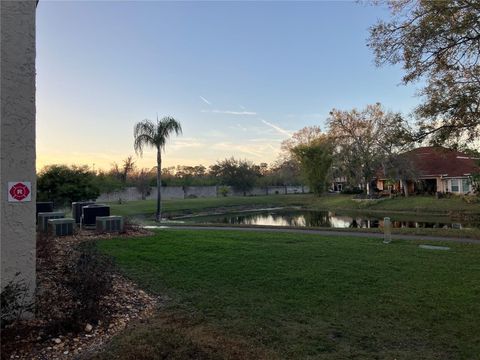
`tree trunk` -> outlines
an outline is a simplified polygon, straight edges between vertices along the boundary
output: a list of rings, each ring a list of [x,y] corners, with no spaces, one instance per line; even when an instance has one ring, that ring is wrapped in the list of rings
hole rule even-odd
[[[407,181],[402,179],[403,180],[401,180],[404,192],[405,197],[408,197],[409,196],[408,187]]]
[[[157,149],[157,202],[156,217],[156,221],[159,222],[161,221],[161,149]]]

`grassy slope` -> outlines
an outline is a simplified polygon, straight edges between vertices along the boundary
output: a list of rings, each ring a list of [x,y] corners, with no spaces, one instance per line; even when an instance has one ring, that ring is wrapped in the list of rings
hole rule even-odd
[[[127,274],[152,292],[174,296],[177,305],[191,310],[203,328],[209,327],[231,338],[242,338],[249,348],[266,348],[283,358],[321,358],[330,359],[363,358],[433,359],[473,358],[480,353],[480,307],[478,300],[480,295],[480,246],[449,244],[453,249],[445,252],[419,249],[415,243],[398,241],[386,246],[379,241],[353,238],[324,238],[312,235],[226,232],[201,232],[168,230],[149,238],[105,241],[100,243],[101,248],[114,256]],[[148,352],[163,341],[171,342],[171,333],[165,338],[160,331],[163,327],[153,322],[126,333],[117,339],[105,357],[122,354],[123,349]],[[196,350],[213,347],[198,339],[198,332],[182,332],[181,327],[173,334],[193,341]],[[157,337],[138,335],[158,333]]]
[[[188,214],[194,212],[204,211],[221,208],[229,208],[250,207],[254,206],[259,207],[293,206],[294,205],[301,206],[309,201],[310,196],[294,195],[289,196],[281,195],[276,196],[240,197],[198,198],[194,199],[166,200],[162,201],[162,211],[169,214]],[[153,214],[156,208],[156,200],[146,200],[144,201],[131,201],[124,204],[111,204],[112,208],[112,213],[120,215],[124,215]]]
[[[421,196],[405,198],[388,199],[380,201],[366,202],[353,201],[350,195],[329,195],[318,198],[311,195],[275,195],[270,196],[201,198],[180,200],[165,200],[162,204],[163,211],[169,215],[175,215],[220,209],[229,210],[242,208],[261,207],[301,206],[309,209],[328,210],[342,210],[383,211],[388,212],[395,211],[429,213],[444,213],[462,211],[480,214],[480,204],[467,204],[460,198],[456,197],[449,199],[436,199],[432,197],[425,197]],[[125,216],[138,215],[152,215],[155,210],[155,201],[151,200],[133,201],[122,204],[112,204],[112,213]]]

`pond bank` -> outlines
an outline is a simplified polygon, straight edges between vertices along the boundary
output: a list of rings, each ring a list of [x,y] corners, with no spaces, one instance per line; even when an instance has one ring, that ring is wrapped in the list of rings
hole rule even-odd
[[[391,213],[419,215],[456,215],[460,216],[480,214],[480,203],[474,204],[467,204],[461,197],[454,197],[447,199],[437,199],[433,196],[413,196],[406,198],[385,199],[380,201],[358,202],[353,200],[351,195],[331,194],[320,197],[316,197],[311,194],[301,194],[297,195],[256,196],[246,197],[234,197],[202,198],[178,200],[168,200],[162,201],[162,209],[165,215],[170,217],[203,213],[224,212],[230,212],[263,208],[282,207],[298,207],[309,210],[320,210],[350,212],[359,211],[374,213]],[[132,201],[120,204],[110,203],[113,214],[128,216],[135,216],[142,215],[147,217],[154,214],[156,206],[155,200],[146,200],[142,201]]]
[[[346,229],[333,229],[303,228],[260,226],[241,226],[217,225],[213,226],[210,224],[200,225],[168,224],[170,225],[160,227],[163,228],[185,230],[211,230],[238,231],[291,233],[308,234],[313,234],[327,236],[346,236],[366,238],[372,238],[383,239],[383,232],[379,231],[374,232],[373,229],[360,229],[353,231]],[[447,235],[412,234],[402,233],[396,233],[392,230],[392,240],[404,240],[442,242],[448,241],[462,243],[476,244],[480,245],[480,237],[478,233],[475,237],[464,237],[460,236],[456,237],[451,234]],[[148,228],[152,231],[152,226]],[[363,230],[370,230],[368,231],[361,231]]]

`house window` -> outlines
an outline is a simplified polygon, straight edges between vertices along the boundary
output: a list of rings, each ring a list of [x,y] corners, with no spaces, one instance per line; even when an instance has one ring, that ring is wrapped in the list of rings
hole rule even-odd
[[[468,179],[462,179],[462,190],[464,193],[468,193],[470,190],[470,180]]]
[[[459,186],[459,180],[457,179],[452,179],[451,182],[451,191],[454,192],[458,192],[460,191]]]

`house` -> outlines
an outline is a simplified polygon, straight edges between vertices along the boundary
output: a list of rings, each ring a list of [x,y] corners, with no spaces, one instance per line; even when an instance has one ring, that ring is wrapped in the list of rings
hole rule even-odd
[[[338,176],[340,177],[335,177],[332,181],[330,185],[330,190],[334,192],[340,192],[345,189],[347,184],[347,180],[346,176]]]
[[[408,193],[422,192],[433,193],[439,192],[444,193],[466,194],[472,192],[471,175],[476,173],[480,173],[479,159],[458,151],[441,147],[422,147],[410,151],[400,155],[412,166],[415,174],[414,179],[405,181],[407,187]],[[397,191],[404,192],[404,185],[399,182],[394,182],[379,175],[376,180],[376,185],[379,191],[391,189]]]

